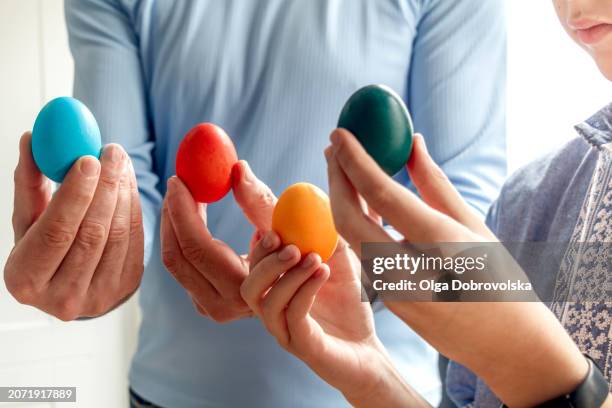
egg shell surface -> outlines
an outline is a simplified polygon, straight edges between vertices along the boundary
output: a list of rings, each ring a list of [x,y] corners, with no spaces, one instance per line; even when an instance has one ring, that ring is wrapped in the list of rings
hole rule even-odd
[[[389,87],[382,85],[368,85],[358,90],[348,99],[339,116],[338,127],[346,129],[354,135],[369,154],[388,175],[394,175],[404,167],[408,161],[412,149],[413,139],[413,126],[411,117],[402,99]]]
[[[286,189],[280,197],[273,211],[272,228],[280,237],[283,245],[293,244],[298,247],[302,255],[313,252],[318,254],[325,263],[334,253],[338,240],[338,234],[335,228],[329,199],[326,193],[319,188],[309,183],[297,183]]]
[[[37,166],[47,177],[56,182],[61,183],[72,166],[80,157],[90,155],[99,159],[101,152],[102,144],[100,130],[93,114],[84,104],[75,98],[67,97],[60,97],[50,101],[42,108],[37,117],[32,132],[32,153]]]
[[[197,125],[189,131],[182,141],[178,149],[176,159],[176,174],[187,186],[195,200],[202,203],[212,203],[221,199],[230,191],[232,184],[231,174],[233,166],[238,162],[236,150],[230,138],[222,128],[212,123],[203,123]]]

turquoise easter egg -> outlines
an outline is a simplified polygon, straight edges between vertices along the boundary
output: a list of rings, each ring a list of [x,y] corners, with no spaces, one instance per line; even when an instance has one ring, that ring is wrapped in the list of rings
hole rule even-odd
[[[413,124],[409,113],[403,101],[394,91],[383,85],[369,85],[358,90],[348,99],[341,112],[338,123],[338,127],[347,129],[356,137],[370,155],[388,175],[394,175],[406,165],[411,153],[413,141]]]
[[[38,167],[47,177],[56,182],[61,183],[73,164],[82,156],[89,155],[99,158],[102,146],[100,130],[95,118],[91,112],[82,102],[70,97],[59,97],[48,102],[38,114],[32,132],[32,151],[34,159]]]

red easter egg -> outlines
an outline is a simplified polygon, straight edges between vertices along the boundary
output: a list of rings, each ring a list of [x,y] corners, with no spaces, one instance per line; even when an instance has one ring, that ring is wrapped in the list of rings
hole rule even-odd
[[[203,123],[195,126],[183,139],[178,150],[176,160],[176,174],[186,185],[196,201],[204,203],[211,203],[222,199],[231,189],[231,176],[232,168],[237,161],[237,153],[231,140],[223,129],[211,123]]]

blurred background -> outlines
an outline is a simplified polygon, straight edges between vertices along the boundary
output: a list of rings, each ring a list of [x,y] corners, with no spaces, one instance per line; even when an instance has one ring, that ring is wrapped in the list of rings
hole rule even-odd
[[[599,74],[590,58],[569,40],[558,24],[550,1],[506,0],[509,33],[508,136],[509,172],[559,146],[574,136],[573,125],[585,119],[612,99],[612,85]],[[0,386],[76,386],[80,407],[119,407],[127,405],[127,371],[136,340],[139,315],[135,299],[102,318],[66,324],[13,301],[4,286],[0,283]],[[71,94],[73,69],[64,22],[63,0],[0,0],[0,190],[5,192],[0,201],[0,266],[4,264],[13,242],[11,223],[13,182],[12,173],[17,161],[18,141],[21,134],[30,129],[39,110],[49,100],[58,96]],[[35,407],[55,407],[52,403],[30,406]]]

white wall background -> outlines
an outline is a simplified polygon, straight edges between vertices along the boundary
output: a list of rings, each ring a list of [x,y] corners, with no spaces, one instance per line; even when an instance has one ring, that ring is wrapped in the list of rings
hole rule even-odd
[[[506,0],[509,45],[508,58],[508,152],[509,170],[513,171],[519,167],[554,149],[575,136],[573,126],[586,119],[606,104],[612,101],[612,86],[598,71],[592,59],[567,36],[557,19],[551,0]]]
[[[509,166],[511,171],[563,143],[574,135],[572,127],[612,99],[611,86],[598,73],[590,58],[568,39],[558,24],[550,1],[507,0],[509,34],[508,130]],[[79,407],[120,407],[126,404],[126,372],[136,337],[137,313],[134,301],[101,319],[65,324],[14,302],[5,290],[4,285],[0,285],[0,386],[17,385],[58,385],[78,387]],[[0,265],[4,263],[12,245],[11,217],[12,207],[12,172],[17,160],[17,143],[22,132],[30,128],[40,107],[51,98],[71,93],[73,67],[68,49],[63,19],[62,0],[0,0],[0,191],[5,192],[0,202]],[[40,408],[54,405],[41,403]]]

